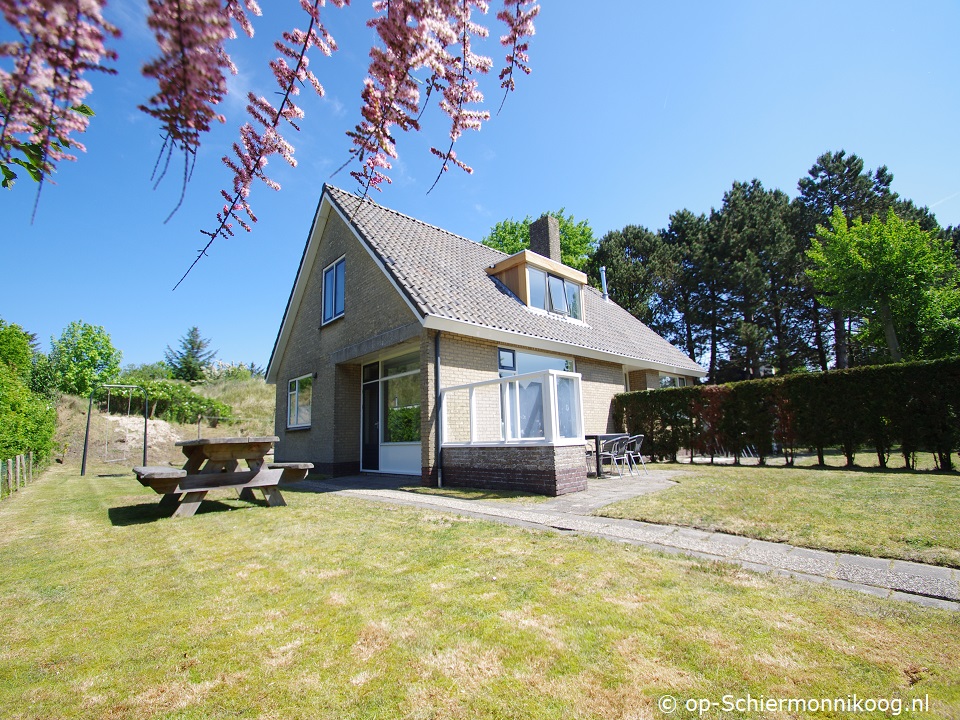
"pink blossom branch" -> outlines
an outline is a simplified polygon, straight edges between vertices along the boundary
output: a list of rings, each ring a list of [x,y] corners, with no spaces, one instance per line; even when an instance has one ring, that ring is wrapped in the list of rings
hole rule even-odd
[[[500,43],[510,49],[506,57],[507,65],[501,70],[499,77],[504,94],[497,114],[501,111],[509,93],[515,89],[514,70],[519,69],[525,74],[530,75],[528,50],[530,45],[523,39],[533,36],[535,32],[533,20],[539,14],[540,6],[536,4],[525,10],[535,0],[504,0],[504,8],[496,17],[507,25],[508,33],[501,37]]]
[[[471,53],[471,33],[483,38],[487,36],[487,30],[471,22],[471,0],[463,0],[457,22],[457,26],[462,52],[460,57],[451,58],[445,65],[447,85],[444,89],[440,106],[452,119],[450,134],[451,141],[446,153],[431,147],[431,152],[443,160],[441,168],[428,193],[434,188],[451,163],[472,175],[473,170],[457,158],[452,148],[465,129],[479,130],[483,121],[489,120],[490,114],[486,111],[468,111],[463,108],[466,103],[482,103],[483,97],[476,80],[471,77],[474,72],[487,73],[492,64],[491,59]],[[488,6],[483,2],[475,2],[485,13]]]
[[[0,0],[0,12],[19,37],[19,41],[0,43],[0,59],[8,57],[13,60],[12,70],[0,69],[0,89],[2,120],[0,124],[0,163],[5,167],[11,163],[24,166],[42,186],[61,160],[76,160],[75,156],[67,152],[66,148],[86,149],[72,135],[86,131],[91,111],[82,104],[92,86],[83,76],[87,71],[116,72],[101,63],[105,60],[116,60],[116,53],[106,48],[104,42],[107,36],[119,37],[119,31],[102,18],[103,0]]]
[[[234,173],[233,194],[221,189],[221,195],[227,203],[217,215],[217,227],[212,231],[200,231],[210,238],[173,289],[180,285],[218,237],[233,237],[231,218],[247,231],[251,231],[250,224],[239,215],[242,210],[252,224],[258,221],[248,201],[253,182],[256,178],[274,190],[280,190],[279,184],[267,177],[264,170],[271,155],[278,154],[292,167],[296,166],[293,147],[280,136],[279,129],[282,121],[289,123],[295,130],[299,130],[298,120],[303,117],[303,112],[291,99],[299,93],[299,84],[309,83],[321,98],[325,90],[309,67],[307,52],[313,47],[318,47],[323,54],[328,56],[337,49],[335,41],[321,23],[320,10],[325,4],[325,0],[301,0],[301,7],[309,14],[310,22],[307,31],[296,30],[282,33],[285,43],[277,41],[274,45],[280,56],[269,63],[283,95],[279,106],[275,107],[265,98],[248,93],[247,112],[263,129],[259,133],[249,121],[240,128],[240,141],[233,144],[235,159],[225,155],[222,160]],[[331,0],[336,7],[344,7],[350,0]],[[295,61],[292,69],[287,59]]]
[[[155,169],[156,187],[164,177],[174,149],[183,153],[184,169],[180,198],[165,222],[179,209],[185,196],[191,158],[195,158],[202,133],[208,132],[212,121],[225,122],[224,116],[215,110],[227,93],[226,69],[235,74],[237,70],[223,46],[226,41],[236,36],[230,21],[234,18],[249,35],[254,31],[241,5],[235,0],[231,0],[222,8],[219,0],[149,0],[150,15],[147,22],[154,32],[161,55],[143,67],[144,76],[157,79],[158,90],[140,110],[160,121],[164,134],[164,141],[157,160],[164,159],[163,167],[158,176]],[[246,5],[255,15],[260,11],[255,2]]]
[[[391,182],[383,171],[392,168],[390,158],[397,158],[396,143],[390,128],[395,125],[404,130],[419,130],[419,88],[413,73],[428,61],[429,24],[427,15],[433,3],[416,0],[380,0],[374,4],[375,11],[387,13],[370,20],[367,25],[375,29],[385,47],[371,49],[370,77],[365,80],[361,95],[363,102],[361,113],[364,119],[348,134],[355,146],[349,154],[360,162],[361,170],[350,172],[363,189],[364,198],[372,187],[378,190],[382,181]],[[433,67],[435,76],[440,73],[441,67]]]
[[[488,8],[486,0],[380,0],[373,7],[382,14],[369,22],[376,30],[382,45],[371,50],[371,63],[361,96],[363,121],[348,133],[354,145],[344,166],[357,159],[362,167],[350,173],[361,186],[364,198],[371,188],[379,189],[383,182],[391,182],[386,172],[397,155],[394,125],[404,131],[420,129],[420,118],[434,89],[441,91],[440,108],[451,118],[450,145],[445,152],[432,147],[431,152],[444,160],[438,178],[453,164],[470,173],[472,171],[452,150],[465,129],[478,129],[490,117],[488,112],[466,109],[467,105],[484,101],[473,74],[487,72],[493,64],[490,58],[474,54],[471,49],[472,37],[487,37],[487,29],[471,21],[471,11],[475,8],[486,14]],[[532,0],[505,0],[505,7],[514,12],[501,11],[497,17],[507,25],[508,33],[500,41],[511,48],[507,67],[499,74],[503,85],[508,91],[514,88],[513,71],[516,67],[528,73],[525,37],[533,34],[533,20],[540,7],[526,8]],[[422,69],[431,72],[427,85],[427,99],[422,108],[415,73]],[[459,44],[462,53],[455,57],[449,49]]]

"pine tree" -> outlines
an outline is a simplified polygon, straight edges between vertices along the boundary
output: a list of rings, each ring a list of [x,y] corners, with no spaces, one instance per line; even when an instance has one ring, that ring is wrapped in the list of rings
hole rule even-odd
[[[180,341],[180,347],[179,351],[172,350],[168,344],[165,354],[165,360],[172,369],[173,378],[189,381],[198,381],[203,379],[205,369],[209,367],[217,351],[207,351],[211,340],[202,338],[197,327],[193,325]]]

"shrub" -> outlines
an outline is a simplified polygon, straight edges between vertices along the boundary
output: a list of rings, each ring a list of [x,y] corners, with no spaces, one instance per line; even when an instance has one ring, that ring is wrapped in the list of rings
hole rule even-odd
[[[789,465],[797,445],[815,448],[822,465],[826,448],[840,447],[851,466],[859,449],[871,445],[884,468],[895,445],[900,444],[907,467],[914,467],[916,451],[933,452],[938,469],[953,469],[952,455],[960,445],[960,358],[943,360],[897,364],[742,382],[725,385],[621,393],[615,400],[615,414],[625,431],[647,435],[651,454],[674,460],[680,447],[693,447],[712,456],[720,447],[730,451],[738,458],[748,445],[756,449],[762,463],[772,452],[774,442],[781,446]]]
[[[56,412],[52,404],[45,398],[32,392],[14,371],[4,363],[0,363],[0,460],[33,450],[36,461],[42,462],[49,456],[56,424]]]
[[[188,423],[197,422],[199,416],[224,418],[228,423],[233,410],[225,403],[197,394],[187,382],[165,379],[142,380],[137,384],[146,389],[150,405],[149,416],[173,422]],[[129,406],[131,414],[140,414],[144,413],[143,394],[139,390],[115,390],[110,390],[111,398],[121,396],[125,402],[129,398]],[[102,405],[106,403],[109,391],[105,388],[99,388],[95,394],[95,400]]]

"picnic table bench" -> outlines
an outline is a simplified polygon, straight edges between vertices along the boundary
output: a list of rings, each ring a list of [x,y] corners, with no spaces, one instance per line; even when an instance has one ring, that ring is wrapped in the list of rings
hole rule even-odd
[[[159,506],[173,509],[173,517],[187,517],[193,515],[209,491],[227,488],[239,490],[240,499],[255,500],[253,489],[260,490],[269,507],[286,505],[278,486],[303,480],[313,465],[308,462],[295,462],[265,463],[265,457],[279,437],[265,437],[201,439],[177,442],[187,459],[182,469],[159,466],[137,466],[133,470],[141,484],[162,495]],[[247,469],[239,469],[240,460],[245,462]]]

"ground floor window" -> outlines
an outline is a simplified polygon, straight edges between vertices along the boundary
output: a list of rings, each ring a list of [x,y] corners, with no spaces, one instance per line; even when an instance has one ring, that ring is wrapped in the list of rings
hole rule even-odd
[[[365,388],[379,396],[379,407],[380,433],[379,442],[384,443],[400,443],[421,442],[420,413],[421,393],[420,382],[419,351],[365,366],[363,373]]]
[[[536,439],[544,436],[543,397],[542,381],[537,379],[501,386],[501,412],[502,436],[511,439]],[[547,370],[574,371],[574,364],[571,359],[499,347],[498,352],[500,378]],[[562,380],[558,389],[561,403],[570,404],[570,380]],[[565,437],[571,430],[570,424],[562,416],[560,433]]]
[[[312,383],[312,375],[306,375],[289,381],[288,388],[288,405],[287,428],[309,427],[311,423]]]

